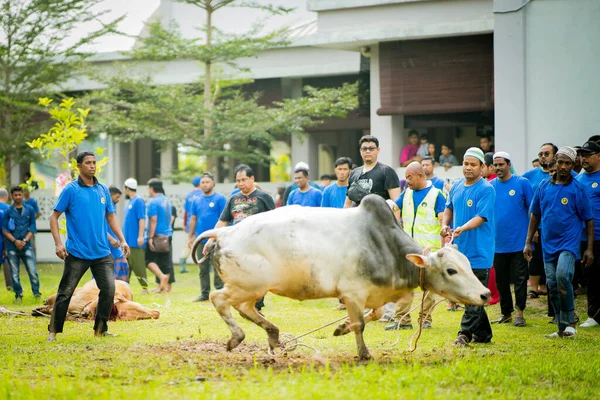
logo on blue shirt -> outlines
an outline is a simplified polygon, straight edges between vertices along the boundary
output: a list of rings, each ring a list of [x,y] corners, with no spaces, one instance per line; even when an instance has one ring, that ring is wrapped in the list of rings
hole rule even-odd
[[[510,196],[514,196],[516,192],[515,192],[514,188],[513,190],[510,190],[509,193]]]
[[[473,201],[469,199],[466,204],[467,204],[468,207],[471,207],[473,203]]]
[[[567,205],[568,203],[568,199],[565,197],[561,199],[561,203],[564,205]]]
[[[593,187],[591,188],[595,188],[598,187],[598,183],[597,182],[593,182],[591,186]]]

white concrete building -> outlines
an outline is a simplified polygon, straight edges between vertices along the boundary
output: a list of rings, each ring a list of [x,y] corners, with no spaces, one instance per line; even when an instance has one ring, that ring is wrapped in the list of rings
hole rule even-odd
[[[371,60],[371,132],[381,139],[383,161],[398,167],[398,154],[405,141],[404,129],[409,125],[417,128],[419,120],[429,130],[439,126],[454,127],[455,150],[460,150],[474,143],[474,121],[481,132],[493,129],[497,149],[508,151],[512,156],[518,172],[526,171],[542,143],[553,142],[560,146],[582,144],[591,134],[597,134],[600,123],[600,80],[597,76],[597,66],[600,60],[597,42],[600,37],[600,25],[594,22],[600,17],[600,2],[591,0],[308,0],[308,9],[317,13],[318,35],[304,39],[314,45],[368,52]],[[488,67],[489,57],[493,59],[492,81],[480,72]],[[444,49],[453,46],[457,49],[454,53],[444,54]],[[426,96],[444,94],[447,100]],[[413,78],[422,78],[422,83],[414,83]],[[474,113],[482,113],[480,121]],[[470,113],[457,118],[459,113]]]
[[[600,82],[598,78],[600,25],[600,0],[277,0],[277,3],[298,7],[297,16],[273,22],[278,26],[296,24],[290,47],[266,51],[257,59],[242,60],[259,87],[266,88],[274,99],[299,96],[303,85],[355,79],[361,72],[370,78],[370,115],[343,121],[331,121],[309,134],[305,140],[290,138],[292,162],[308,161],[315,175],[331,170],[331,159],[348,154],[358,162],[357,139],[368,132],[380,138],[381,161],[398,169],[400,150],[405,143],[407,129],[415,129],[427,133],[433,143],[451,145],[459,159],[466,148],[478,144],[478,135],[493,134],[496,148],[511,153],[518,174],[528,170],[542,143],[553,142],[560,146],[581,144],[591,135],[600,133]],[[176,162],[176,150],[159,153],[151,140],[142,140],[132,144],[111,143],[108,152],[115,162],[109,165],[108,183],[120,183],[133,174],[142,183],[153,175],[168,171]],[[158,84],[185,83],[199,79],[203,68],[196,62],[174,61],[155,66],[154,79]],[[174,17],[187,34],[203,18],[187,6],[162,0],[156,15],[166,20]],[[96,55],[95,63],[102,68],[114,68],[114,63],[129,63],[128,57],[113,53]],[[234,28],[251,18],[246,14],[233,14],[221,22],[224,28]],[[69,90],[98,89],[98,84],[82,78],[68,83]],[[438,175],[459,176],[460,168],[456,169]],[[183,194],[190,188],[186,185],[177,190]]]

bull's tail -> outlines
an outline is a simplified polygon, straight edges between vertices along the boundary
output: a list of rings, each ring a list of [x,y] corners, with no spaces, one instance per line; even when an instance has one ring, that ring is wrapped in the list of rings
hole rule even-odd
[[[211,238],[216,238],[217,236],[217,229],[213,229],[204,232],[197,237],[194,242],[192,246],[191,252],[194,263],[198,264],[204,260],[208,255],[204,257],[200,260],[197,259],[196,251],[202,240],[203,240]]]

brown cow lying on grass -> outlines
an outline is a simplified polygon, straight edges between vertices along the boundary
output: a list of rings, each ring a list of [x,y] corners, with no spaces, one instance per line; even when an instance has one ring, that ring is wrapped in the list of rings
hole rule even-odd
[[[129,284],[123,281],[115,280],[115,293],[113,310],[111,314],[111,320],[117,319],[129,321],[133,320],[150,319],[158,319],[160,315],[159,311],[150,309],[138,303],[133,301],[133,293]],[[77,318],[94,319],[97,307],[99,290],[95,280],[91,280],[82,287],[76,289],[69,304],[67,318]],[[32,315],[37,316],[49,316],[52,312],[53,307],[56,299],[55,293],[44,300],[45,306],[39,307],[32,311]]]

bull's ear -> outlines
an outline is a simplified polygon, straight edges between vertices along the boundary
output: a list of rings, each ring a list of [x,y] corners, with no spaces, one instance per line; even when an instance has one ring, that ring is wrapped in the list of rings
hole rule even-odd
[[[406,258],[418,267],[423,268],[425,268],[431,265],[430,261],[428,256],[416,254],[408,254],[407,253]]]

